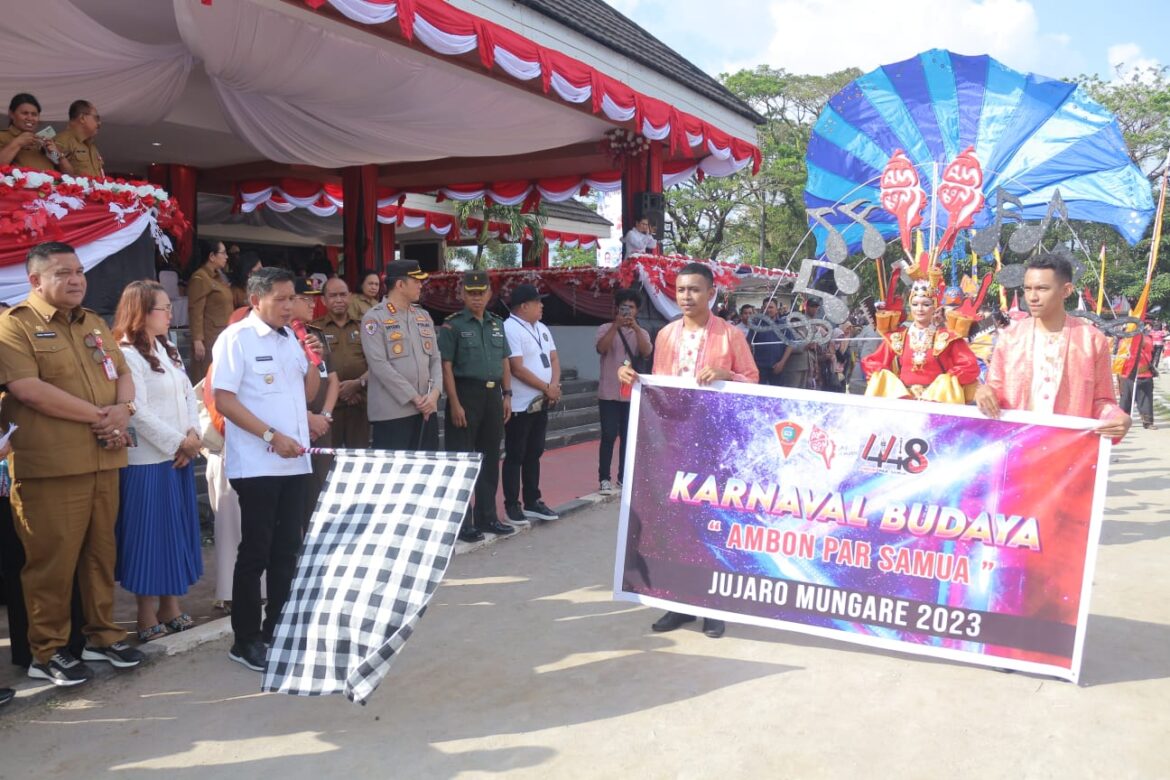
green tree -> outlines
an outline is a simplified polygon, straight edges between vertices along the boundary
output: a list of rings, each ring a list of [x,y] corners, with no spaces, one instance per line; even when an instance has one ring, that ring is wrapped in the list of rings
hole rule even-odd
[[[531,211],[522,211],[521,206],[505,206],[493,203],[488,205],[482,197],[468,201],[456,201],[455,206],[457,229],[465,230],[469,219],[481,220],[482,224],[476,237],[476,248],[471,267],[477,269],[488,267],[515,267],[520,264],[514,261],[518,254],[514,247],[526,234],[531,236],[528,259],[531,261],[541,256],[545,244],[544,225],[548,219],[542,205]],[[490,231],[490,223],[505,223],[508,227],[507,234],[513,241],[502,242]],[[503,249],[507,246],[513,246],[512,250]]]
[[[731,177],[685,182],[667,192],[667,208],[675,229],[675,252],[713,259],[727,253],[753,265],[783,265],[808,232],[802,194],[807,176],[804,159],[813,124],[828,99],[862,72],[854,68],[823,76],[796,75],[761,64],[755,68],[721,76],[725,86],[767,119],[758,134],[762,157],[761,172],[754,177],[745,173]]]
[[[560,267],[580,267],[595,266],[597,262],[597,248],[587,249],[579,247],[570,248],[561,246],[552,248],[551,266]]]

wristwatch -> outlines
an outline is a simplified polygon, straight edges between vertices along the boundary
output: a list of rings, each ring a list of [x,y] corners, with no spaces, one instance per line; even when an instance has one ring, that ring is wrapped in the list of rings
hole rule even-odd
[[[331,412],[327,411],[322,411],[321,416],[331,423],[333,422],[333,416]]]
[[[262,434],[262,438],[264,442],[270,444],[273,440],[277,432],[274,428],[270,427]]]
[[[135,416],[137,409],[136,405],[134,401],[128,401],[124,404],[127,409],[130,416]]]
[[[510,389],[506,389],[502,391],[502,396],[512,396],[514,392]]]

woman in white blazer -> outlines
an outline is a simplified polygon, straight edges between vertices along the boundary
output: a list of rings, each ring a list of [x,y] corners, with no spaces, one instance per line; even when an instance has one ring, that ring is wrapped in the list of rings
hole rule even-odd
[[[134,379],[136,408],[131,419],[131,437],[137,441],[128,451],[129,465],[120,472],[120,509],[116,527],[117,549],[116,579],[138,600],[137,634],[142,642],[190,627],[194,621],[182,610],[178,599],[202,576],[203,567],[193,463],[201,446],[195,396],[177,350],[167,337],[171,319],[171,303],[162,285],[152,281],[136,281],[125,288],[115,315],[114,331]]]

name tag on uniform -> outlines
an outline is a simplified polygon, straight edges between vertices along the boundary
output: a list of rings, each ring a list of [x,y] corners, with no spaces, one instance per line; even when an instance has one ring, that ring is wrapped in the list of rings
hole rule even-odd
[[[57,333],[53,331],[39,331],[34,334],[36,338],[57,338]]]
[[[259,356],[255,357],[256,362],[260,362],[272,361],[274,360],[273,356],[267,355],[263,356]]]
[[[551,368],[551,363],[548,355],[544,353],[541,353],[540,356],[542,364],[544,368]]]
[[[117,380],[118,376],[113,360],[107,356],[102,361],[107,378],[112,381]]]

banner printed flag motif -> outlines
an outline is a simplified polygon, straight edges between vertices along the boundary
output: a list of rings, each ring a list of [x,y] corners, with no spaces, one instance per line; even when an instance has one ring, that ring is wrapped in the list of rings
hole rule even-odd
[[[423,611],[446,572],[480,466],[479,453],[445,453],[335,449],[336,461],[315,509],[291,589],[269,652],[261,690],[299,695],[343,694],[353,702],[364,703],[385,677],[395,657],[412,634]]]

